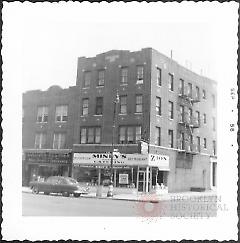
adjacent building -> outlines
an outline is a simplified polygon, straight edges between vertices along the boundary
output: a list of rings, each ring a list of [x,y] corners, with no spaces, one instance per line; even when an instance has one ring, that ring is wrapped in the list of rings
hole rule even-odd
[[[139,191],[150,192],[160,185],[162,189],[172,192],[199,189],[211,189],[216,187],[217,159],[216,108],[217,92],[217,86],[216,82],[193,72],[180,65],[175,61],[151,48],[145,48],[136,52],[121,50],[113,50],[90,58],[82,57],[78,58],[77,78],[76,86],[63,90],[54,86],[47,91],[30,91],[24,94],[23,101],[24,114],[29,117],[24,117],[23,128],[23,146],[25,153],[26,166],[33,165],[27,159],[27,152],[34,148],[34,152],[39,154],[47,148],[54,153],[67,150],[69,155],[69,165],[68,174],[80,181],[85,181],[95,184],[103,184],[109,179],[109,175],[113,171],[113,179],[115,187],[134,187]],[[46,141],[45,147],[38,146],[39,141]],[[48,115],[47,122],[43,118],[46,111]],[[111,172],[111,160],[113,150],[113,167]],[[56,146],[64,144],[61,139],[65,141],[66,146]],[[68,107],[67,116],[65,121],[66,107]],[[61,112],[61,118],[57,117]]]

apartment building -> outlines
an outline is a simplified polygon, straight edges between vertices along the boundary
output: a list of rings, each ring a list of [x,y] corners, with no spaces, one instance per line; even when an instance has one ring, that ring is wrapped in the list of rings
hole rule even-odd
[[[76,86],[63,90],[58,87],[52,87],[47,91],[30,91],[24,94],[23,101],[24,116],[23,129],[23,144],[26,167],[38,163],[40,168],[42,161],[48,161],[48,167],[44,170],[51,174],[60,174],[72,176],[78,180],[95,184],[105,184],[111,173],[111,157],[113,151],[113,181],[115,187],[134,188],[141,192],[151,192],[160,186],[162,190],[171,192],[181,191],[211,189],[216,187],[217,163],[217,134],[216,130],[217,114],[216,106],[217,96],[217,82],[199,75],[187,69],[168,57],[151,48],[145,48],[139,51],[133,52],[122,50],[113,50],[89,58],[83,57],[78,58]],[[41,153],[49,152],[53,153],[66,154],[68,166],[65,173],[59,169],[47,169],[54,167],[51,159],[33,159],[29,162],[27,153],[33,151],[36,158]],[[66,135],[54,135],[58,133]]]

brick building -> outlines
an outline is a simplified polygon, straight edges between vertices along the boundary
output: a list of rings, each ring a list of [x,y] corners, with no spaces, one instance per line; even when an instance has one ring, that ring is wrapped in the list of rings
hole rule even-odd
[[[28,106],[33,120],[27,124],[22,124],[27,128],[25,139],[31,142],[23,143],[23,147],[31,148],[35,134],[40,125],[35,121],[37,116],[36,110],[40,103],[48,100],[53,108],[58,103],[69,105],[69,117],[65,124],[67,133],[67,148],[72,150],[72,162],[69,174],[80,181],[103,184],[109,176],[111,153],[114,148],[113,171],[113,179],[115,187],[135,187],[139,191],[148,192],[155,189],[157,185],[162,185],[162,189],[170,191],[181,191],[195,189],[210,189],[216,187],[216,171],[217,167],[216,148],[216,115],[217,85],[215,81],[199,75],[181,66],[176,62],[151,48],[146,48],[136,52],[113,50],[91,58],[79,57],[78,64],[76,86],[65,90],[57,90],[55,98],[50,94],[51,90],[43,92],[36,91],[26,92],[24,99],[24,113]],[[53,149],[54,134],[58,124],[52,117],[52,123],[47,124],[46,133],[50,142],[47,147]],[[31,101],[31,92],[47,97],[39,99],[34,93],[35,100]],[[49,115],[55,116],[54,110],[49,108]]]

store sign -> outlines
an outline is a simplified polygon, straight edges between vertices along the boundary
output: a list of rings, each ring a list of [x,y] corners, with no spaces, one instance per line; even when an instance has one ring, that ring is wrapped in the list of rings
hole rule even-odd
[[[65,163],[63,164],[70,163],[71,161],[71,154],[69,153],[52,153],[46,152],[42,153],[32,152],[26,152],[25,157],[26,155],[26,160],[27,162],[36,163]]]
[[[117,153],[119,154],[114,154],[113,159],[113,167],[132,166],[148,166],[157,167],[162,170],[169,170],[169,156],[153,154],[145,154],[147,155],[139,154],[125,154]],[[109,153],[74,153],[73,158],[73,163],[76,165],[83,165],[104,166],[110,166],[111,162],[111,154]]]
[[[119,174],[119,184],[128,184],[128,174]]]

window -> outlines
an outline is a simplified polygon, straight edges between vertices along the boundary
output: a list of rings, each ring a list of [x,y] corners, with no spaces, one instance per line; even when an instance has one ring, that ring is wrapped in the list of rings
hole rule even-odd
[[[203,99],[206,99],[206,92],[203,88]]]
[[[184,80],[182,79],[180,79],[179,88],[179,93],[182,95],[184,95]]]
[[[141,95],[136,95],[136,99],[135,97],[136,103],[135,112],[138,113],[142,113],[143,107],[143,96]]]
[[[46,106],[40,106],[39,108],[38,106],[37,113],[37,122],[43,123],[41,122],[47,122],[48,120],[48,107]]]
[[[46,148],[46,140],[47,142],[46,137],[46,133],[37,133],[35,136],[35,149],[42,149]]]
[[[188,111],[188,117],[190,124],[192,122],[192,118],[193,112],[191,108],[189,108]]]
[[[200,152],[201,151],[201,147],[200,138],[199,136],[195,137],[197,138],[197,151]]]
[[[213,127],[213,131],[215,131],[216,130],[215,117],[212,118]]]
[[[173,130],[168,130],[168,135],[169,139],[168,137],[169,147],[172,148],[173,148]]]
[[[184,122],[184,106],[180,105],[180,122]]]
[[[173,107],[173,102],[169,101],[169,119],[173,119],[174,118]]]
[[[214,109],[216,105],[215,97],[214,93],[212,96],[212,103]]]
[[[127,112],[127,96],[120,96],[120,112],[119,110],[120,114],[126,114]]]
[[[162,116],[161,115],[161,98],[160,97],[156,97],[156,115]]]
[[[197,125],[200,125],[200,112],[198,111],[196,111],[195,115],[196,113],[196,121]]]
[[[56,106],[56,110],[55,121],[58,122],[66,122],[68,118],[68,106],[66,105],[62,105],[60,106]]]
[[[127,84],[128,82],[128,68],[127,67],[123,67],[122,69],[121,67],[121,77],[119,78],[121,78],[120,82],[122,83],[120,84]]]
[[[142,66],[137,66],[137,83],[143,83],[143,79],[144,67]]]
[[[200,90],[198,86],[196,86],[196,99],[199,100],[200,100]]]
[[[160,68],[157,68],[157,85],[160,86],[162,85],[162,73]]]
[[[172,91],[174,90],[174,87],[173,82],[174,78],[173,74],[169,73],[169,90]]]
[[[203,143],[204,141],[204,149],[207,149],[207,139],[205,137]]]
[[[207,118],[205,113],[203,115],[203,119],[205,125],[207,122]]]
[[[122,144],[134,144],[141,140],[141,126],[120,126],[119,129],[119,143]]]
[[[98,115],[102,115],[103,113],[103,97],[96,97],[96,109],[95,114]]]
[[[161,128],[160,127],[156,127],[156,129],[155,136],[156,134],[155,141],[155,145],[160,146],[161,146]]]
[[[91,72],[89,71],[85,72],[84,73],[84,80],[83,87],[85,88],[90,87],[91,77]]]
[[[84,127],[80,129],[80,143],[83,144],[94,144],[101,143],[101,128],[99,127]]]
[[[100,70],[99,69],[98,74],[97,86],[104,86],[105,78],[105,71],[104,70]]]
[[[188,83],[188,96],[191,97],[192,97],[192,84],[190,83]]]
[[[89,99],[88,98],[84,98],[83,100],[82,98],[82,115],[85,116],[89,114]]]
[[[64,133],[54,133],[53,144],[53,149],[64,149],[66,145],[65,142],[66,144],[66,134]]]
[[[217,141],[213,140],[213,155],[216,155],[217,154],[217,150],[215,149],[217,149],[216,146],[216,142]]]
[[[180,133],[180,149],[183,150],[185,149],[185,142],[184,137],[184,133],[182,133],[184,132]]]

